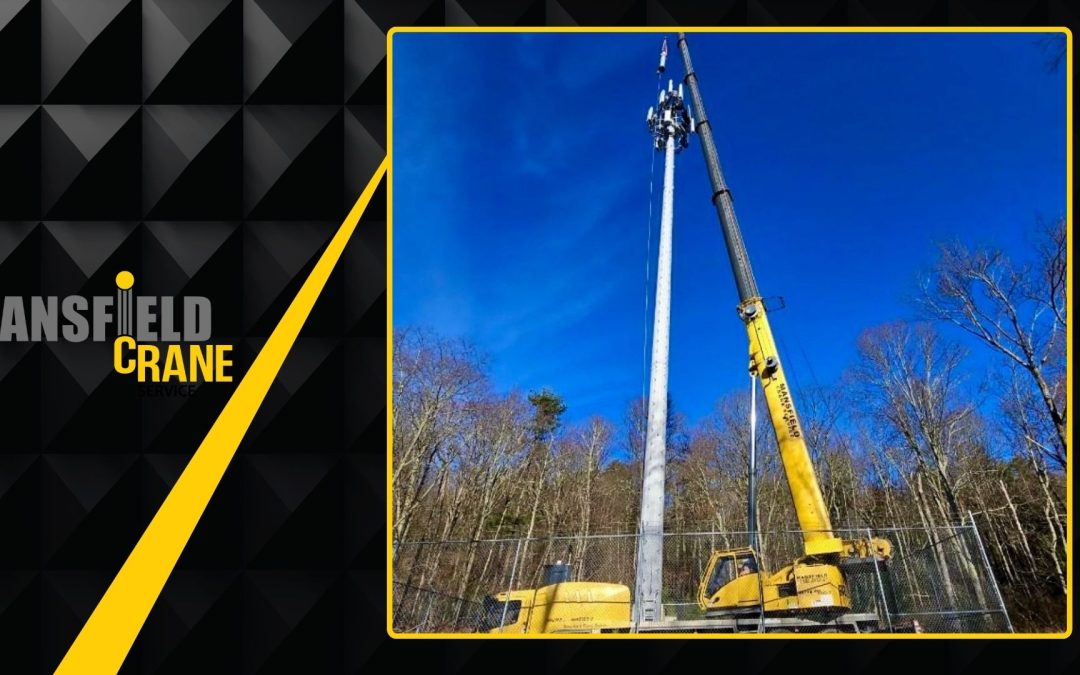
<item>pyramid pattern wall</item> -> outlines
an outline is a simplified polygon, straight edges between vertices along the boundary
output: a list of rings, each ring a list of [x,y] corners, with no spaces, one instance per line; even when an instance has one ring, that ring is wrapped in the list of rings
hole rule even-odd
[[[816,25],[1069,24],[1075,15],[1059,0],[1004,3],[946,0],[902,3],[856,0],[686,2],[671,0],[399,0],[0,0],[0,288],[5,296],[107,293],[119,268],[134,271],[140,293],[205,295],[214,301],[215,341],[234,343],[239,373],[246,368],[385,152],[386,32],[394,25]],[[374,198],[124,665],[130,672],[351,672],[386,669],[389,658],[385,629],[385,185]],[[112,373],[106,345],[0,343],[0,626],[5,662],[52,672],[231,392],[231,385],[204,386],[189,398],[140,396],[135,383]],[[504,662],[496,645],[411,644],[409,650],[452,673]],[[541,662],[551,669],[589,661],[589,649],[563,641]],[[873,645],[840,661],[863,668],[881,661],[891,649]],[[665,643],[646,658],[652,667],[677,664],[682,643]],[[799,651],[773,641],[767,661],[779,665],[804,663]],[[954,665],[979,666],[992,649],[974,644]],[[626,647],[622,655],[640,666],[643,646]]]
[[[268,0],[0,0],[0,287],[5,295],[109,295],[119,269],[133,271],[139,295],[203,295],[213,300],[214,342],[234,344],[237,375],[245,371],[385,153],[385,34],[354,0],[318,0],[300,3]],[[385,303],[385,192],[380,188],[124,665],[132,671],[192,672],[213,655],[213,671],[244,672],[291,667],[300,656],[320,670],[344,671],[347,651],[339,626],[362,607],[368,630],[381,631],[382,609],[348,599],[363,552],[383,546]],[[204,384],[191,396],[148,396],[133,379],[112,372],[111,343],[0,343],[0,528],[0,622],[7,661],[54,669],[231,393],[234,384]],[[382,564],[369,554],[367,569]]]

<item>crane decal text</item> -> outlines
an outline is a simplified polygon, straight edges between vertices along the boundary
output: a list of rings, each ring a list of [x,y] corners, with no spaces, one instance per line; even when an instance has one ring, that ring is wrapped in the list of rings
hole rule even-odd
[[[789,435],[793,438],[801,438],[801,433],[796,414],[785,382],[781,382],[778,387],[778,396],[783,412],[782,416],[787,428]]]

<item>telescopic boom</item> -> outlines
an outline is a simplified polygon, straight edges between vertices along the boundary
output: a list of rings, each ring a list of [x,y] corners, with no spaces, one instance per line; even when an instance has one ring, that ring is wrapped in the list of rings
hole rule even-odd
[[[738,312],[747,328],[750,347],[750,371],[760,379],[804,541],[806,555],[838,554],[843,548],[842,540],[835,536],[810,457],[803,432],[766,315],[766,309],[757,287],[735,213],[731,194],[724,177],[713,137],[712,128],[703,103],[697,77],[692,65],[685,34],[678,33],[678,44],[685,66],[685,81],[688,86],[696,119],[696,130],[699,136],[713,191],[712,200],[716,208],[739,295]]]

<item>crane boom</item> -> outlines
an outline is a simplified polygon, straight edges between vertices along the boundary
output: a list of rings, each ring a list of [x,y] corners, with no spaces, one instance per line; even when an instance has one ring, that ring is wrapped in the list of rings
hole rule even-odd
[[[688,86],[697,121],[696,130],[699,136],[713,191],[712,200],[716,208],[739,295],[738,312],[746,327],[749,339],[750,371],[760,379],[801,531],[806,555],[822,555],[841,552],[845,543],[833,533],[829,516],[813,466],[794,402],[766,314],[766,308],[758,290],[736,216],[730,191],[726,184],[713,137],[712,128],[703,103],[697,78],[692,65],[685,34],[680,32],[677,37],[685,68],[685,81]]]

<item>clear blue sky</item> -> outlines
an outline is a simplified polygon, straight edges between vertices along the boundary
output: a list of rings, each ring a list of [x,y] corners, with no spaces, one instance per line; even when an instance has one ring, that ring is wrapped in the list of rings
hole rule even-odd
[[[918,271],[934,262],[936,241],[951,239],[997,245],[1022,258],[1036,218],[1061,216],[1066,208],[1066,141],[1065,69],[1048,74],[1037,34],[695,34],[689,36],[696,69],[760,289],[765,296],[783,295],[788,307],[772,316],[797,385],[834,383],[855,356],[855,339],[864,328],[913,315],[906,300]],[[419,325],[471,340],[491,356],[494,381],[501,389],[550,387],[565,396],[570,421],[599,413],[621,422],[629,400],[641,395],[646,249],[652,152],[644,120],[656,91],[655,67],[661,34],[398,34],[393,41],[393,325]],[[706,414],[719,396],[746,385],[746,337],[734,310],[736,298],[697,137],[676,164],[670,392],[676,407],[694,421]],[[668,77],[683,76],[672,33]],[[651,250],[654,257],[659,218],[653,212]],[[662,157],[655,157],[658,193]]]

